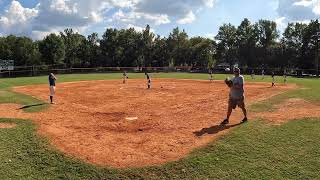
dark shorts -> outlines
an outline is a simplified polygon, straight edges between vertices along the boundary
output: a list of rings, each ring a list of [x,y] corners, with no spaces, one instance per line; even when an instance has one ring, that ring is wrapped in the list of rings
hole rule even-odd
[[[234,99],[230,97],[229,96],[229,100],[228,104],[229,108],[231,107],[232,109],[236,109],[237,106],[241,108],[244,107],[245,107],[244,98],[244,97],[238,99]]]

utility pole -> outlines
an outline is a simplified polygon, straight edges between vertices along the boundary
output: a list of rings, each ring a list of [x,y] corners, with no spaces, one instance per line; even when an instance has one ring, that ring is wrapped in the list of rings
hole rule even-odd
[[[316,52],[315,60],[316,72],[316,77],[319,78],[319,39],[317,39]]]
[[[315,60],[316,76],[318,79],[319,77],[319,46],[320,36],[320,32],[317,32],[316,34],[311,37],[315,37],[316,39],[316,47]]]
[[[317,32],[316,37],[317,35],[317,39],[316,54],[316,68],[317,78],[319,78],[319,46],[320,36],[320,32]]]

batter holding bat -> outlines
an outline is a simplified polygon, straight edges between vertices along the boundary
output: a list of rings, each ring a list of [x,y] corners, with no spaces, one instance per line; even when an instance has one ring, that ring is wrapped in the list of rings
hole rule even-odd
[[[237,106],[242,109],[244,116],[244,120],[243,118],[242,123],[244,123],[248,121],[247,116],[247,112],[244,101],[244,78],[241,74],[240,76],[240,69],[238,68],[234,68],[234,74],[235,76],[231,79],[226,79],[225,82],[230,89],[229,97],[228,106],[227,118],[220,124],[223,125],[229,124],[229,119],[231,115],[233,108],[234,110]]]
[[[55,82],[57,79],[53,73],[50,73],[48,78],[49,82],[50,98],[50,103],[53,104],[54,104],[53,99],[53,98],[55,94],[55,84],[56,86]]]

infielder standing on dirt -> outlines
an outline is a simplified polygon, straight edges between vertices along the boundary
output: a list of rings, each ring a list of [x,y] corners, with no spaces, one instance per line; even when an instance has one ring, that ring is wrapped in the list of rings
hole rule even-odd
[[[147,78],[147,84],[149,90],[151,87],[151,79],[148,73],[146,71],[145,74]]]
[[[271,77],[272,75],[272,87],[276,86],[275,85],[275,73],[273,71]]]
[[[209,71],[209,77],[211,83],[213,80],[213,73],[211,69]]]
[[[49,82],[50,98],[50,103],[53,104],[54,104],[53,99],[53,98],[55,94],[55,84],[56,86],[55,82],[57,79],[53,73],[50,73],[48,78]]]
[[[124,71],[123,76],[123,84],[125,84],[127,79],[128,79],[128,77],[126,71]]]
[[[226,79],[225,82],[229,87],[230,89],[229,97],[228,106],[227,118],[220,124],[225,125],[229,123],[229,119],[231,115],[233,108],[234,110],[237,106],[241,108],[243,112],[244,116],[244,118],[242,121],[242,123],[244,123],[248,121],[247,116],[247,111],[245,107],[244,99],[244,78],[241,74],[240,76],[240,69],[238,68],[234,68],[234,74],[235,76],[230,80]]]

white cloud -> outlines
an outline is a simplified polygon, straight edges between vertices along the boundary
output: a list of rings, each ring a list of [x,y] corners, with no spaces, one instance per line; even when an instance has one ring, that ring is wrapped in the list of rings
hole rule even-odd
[[[191,10],[184,18],[177,20],[177,23],[180,24],[189,24],[193,22],[196,18],[193,12]]]
[[[8,10],[7,9],[3,16],[0,16],[0,29],[3,34],[21,34],[25,31],[28,31],[30,27],[29,25],[38,14],[38,10],[34,9],[24,8],[21,5],[18,1],[12,1],[12,2]]]
[[[135,6],[139,0],[111,0],[111,4],[112,4],[117,7],[124,8],[126,8],[131,7],[131,8]]]
[[[100,27],[112,26],[119,28],[125,28],[129,25],[139,27],[145,27],[147,23],[154,27],[165,24],[174,23],[184,24],[191,23],[196,19],[196,15],[204,8],[212,8],[217,0],[130,0],[38,0],[38,5],[32,8],[26,8],[21,5],[18,0],[13,0],[5,11],[0,12],[0,30],[1,34],[6,35],[11,34],[31,36],[35,38],[41,38],[49,33],[61,31],[66,28],[70,28],[83,30],[99,24]],[[116,12],[113,14],[110,12]]]
[[[290,21],[302,21],[312,19],[316,19],[320,18],[320,1],[318,0],[279,0],[279,3],[278,12],[281,17],[285,17]]]
[[[37,39],[42,39],[46,36],[51,33],[57,34],[58,35],[59,30],[55,29],[51,29],[50,31],[33,31],[32,30],[31,35],[33,38],[39,40]]]
[[[319,1],[317,2],[316,2],[314,6],[313,11],[316,15],[320,15],[320,1]]]
[[[54,0],[56,1],[51,1],[50,8],[50,10],[60,12],[58,13],[69,14],[77,13],[77,4],[72,4],[68,5],[67,2],[69,1],[59,0]]]
[[[201,0],[204,2],[202,3],[206,5],[205,6],[212,8],[214,6],[215,0]]]
[[[25,8],[17,1],[12,1],[9,7],[1,17],[0,15],[0,31],[4,34],[11,34],[32,36],[34,38],[38,38],[52,32],[62,31],[64,28],[84,29],[89,26],[103,21],[104,17],[103,13],[109,10],[115,6],[122,6],[121,1],[109,0],[89,0],[91,1],[83,0],[40,0],[37,6],[33,8]]]
[[[168,15],[168,17],[172,18],[177,19],[177,22],[181,24],[185,24],[194,21],[196,18],[194,13],[192,12],[200,12],[198,11],[204,8],[211,8],[214,6],[215,0],[161,0],[139,0],[135,6],[135,11],[137,12],[141,12],[149,14],[164,14]]]
[[[205,38],[206,36],[206,38],[214,40],[215,38],[215,34],[211,33],[208,33],[204,35]]]
[[[302,6],[312,8],[312,10],[316,15],[320,15],[320,1],[318,0],[302,0],[297,2],[296,2],[292,5],[298,6]]]
[[[126,28],[126,29],[133,28],[137,31],[140,32],[141,32],[145,29],[143,27],[132,25],[133,24],[128,24]]]
[[[148,24],[152,24],[157,25],[166,24],[170,23],[170,19],[169,19],[168,15],[158,14],[151,14],[136,12],[132,11],[128,12],[124,12],[121,10],[120,10],[116,12],[109,21],[114,22],[118,22],[126,24],[144,24],[142,25]]]
[[[296,21],[297,23],[308,24],[312,21],[310,20],[304,20],[300,21]]]
[[[277,18],[275,21],[277,25],[278,28],[282,30],[286,28],[287,23],[286,22],[286,17],[279,17],[281,18]]]
[[[126,29],[133,28],[137,31],[140,32],[142,32],[146,29],[144,27],[136,26],[137,25],[128,24],[126,28]],[[155,30],[151,28],[150,31],[151,32],[155,33]]]
[[[294,2],[293,5],[298,6],[303,6],[307,7],[312,5],[313,3],[313,1],[311,0],[312,1],[308,0],[300,0],[302,1]]]

